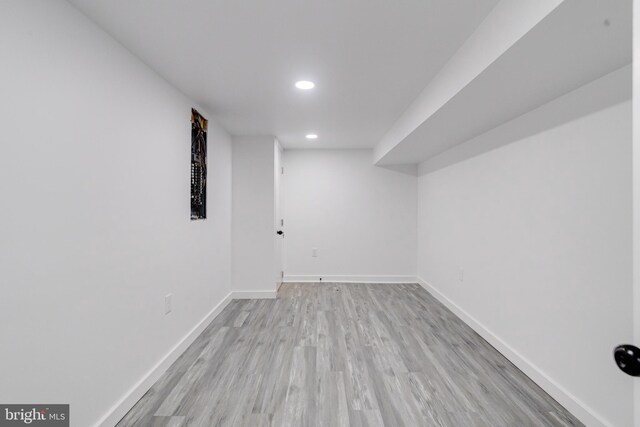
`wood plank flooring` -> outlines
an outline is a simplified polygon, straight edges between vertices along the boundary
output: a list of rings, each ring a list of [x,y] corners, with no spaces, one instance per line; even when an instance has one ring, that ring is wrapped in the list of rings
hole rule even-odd
[[[453,426],[457,427],[582,426],[577,420],[471,329],[417,284],[284,284],[274,300],[233,300],[122,420],[117,426],[248,426],[252,427],[273,426],[354,426]]]

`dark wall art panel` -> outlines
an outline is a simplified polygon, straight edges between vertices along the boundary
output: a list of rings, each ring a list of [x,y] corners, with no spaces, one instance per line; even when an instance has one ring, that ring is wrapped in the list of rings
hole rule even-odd
[[[206,219],[206,199],[207,193],[206,189],[207,181],[207,137],[208,121],[204,118],[194,109],[192,109],[191,154],[191,220]]]

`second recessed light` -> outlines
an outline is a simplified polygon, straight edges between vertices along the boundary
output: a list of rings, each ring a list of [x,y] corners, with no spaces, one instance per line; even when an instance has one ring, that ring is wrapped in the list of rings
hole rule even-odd
[[[318,135],[316,134],[307,134],[305,139],[314,140],[318,138]]]
[[[313,82],[309,81],[299,81],[295,83],[295,85],[298,89],[307,90],[312,89],[316,86],[315,85]]]

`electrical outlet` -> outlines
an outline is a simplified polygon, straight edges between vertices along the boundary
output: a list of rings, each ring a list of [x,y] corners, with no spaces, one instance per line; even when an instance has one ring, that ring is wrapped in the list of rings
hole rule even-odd
[[[166,294],[165,297],[164,304],[165,302],[165,315],[166,315],[172,312],[172,294]]]
[[[313,249],[312,247],[312,257],[318,257],[318,249],[314,247]]]

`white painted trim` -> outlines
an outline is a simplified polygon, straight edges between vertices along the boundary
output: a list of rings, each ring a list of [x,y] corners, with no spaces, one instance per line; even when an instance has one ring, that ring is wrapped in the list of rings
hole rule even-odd
[[[213,320],[233,299],[231,292],[216,306],[189,332],[148,372],[98,421],[96,425],[102,427],[111,427],[116,425],[126,414],[166,371],[186,350]]]
[[[277,296],[277,291],[235,291],[230,294],[232,299],[275,299]]]
[[[509,360],[545,391],[574,415],[588,427],[615,427],[599,414],[564,388],[540,369],[472,316],[450,299],[419,276],[417,282],[426,290],[442,303]]]
[[[364,275],[360,276],[354,275],[285,275],[283,282],[290,283],[302,283],[319,282],[321,277],[323,282],[336,283],[416,283],[417,279],[416,276],[372,276]]]

